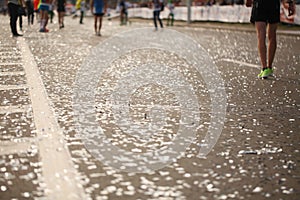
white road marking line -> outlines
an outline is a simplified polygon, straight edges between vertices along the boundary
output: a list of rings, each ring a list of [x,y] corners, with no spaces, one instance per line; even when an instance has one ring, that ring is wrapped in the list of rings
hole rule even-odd
[[[26,152],[31,148],[29,147],[33,144],[28,141],[22,142],[4,141],[0,141],[0,156],[5,155],[11,154],[15,154],[19,153]]]
[[[15,113],[23,112],[27,112],[31,110],[31,106],[29,105],[18,105],[16,106],[0,106],[0,114]]]
[[[6,59],[11,60],[12,58],[12,56],[8,55],[0,55],[1,56],[0,59],[1,60],[5,59],[8,60]],[[15,58],[19,59],[20,57],[20,55],[17,55],[17,58],[15,54],[13,58],[15,59]]]
[[[56,120],[53,109],[52,109],[36,63],[24,38],[18,38],[18,44],[21,49],[25,72],[27,79],[32,106],[34,120],[37,131],[37,137],[40,139],[38,143],[42,163],[43,179],[46,184],[46,199],[62,199],[66,200],[81,199],[86,199],[82,185],[78,184],[79,180],[75,177],[80,177],[77,171],[75,169],[70,154],[64,141],[64,135]]]
[[[231,59],[221,59],[217,61],[222,61],[234,63],[241,65],[248,66],[249,67],[256,68],[260,69],[261,67],[261,66],[245,62]]]
[[[22,63],[0,63],[0,66],[11,66],[18,65],[22,65]]]
[[[26,89],[29,87],[26,85],[0,85],[0,90],[15,90]]]
[[[2,56],[0,57],[9,55],[13,56],[16,54],[12,53],[10,52],[12,51],[0,51],[0,56]],[[3,48],[3,47],[2,46],[2,48]]]
[[[25,75],[24,71],[14,71],[10,72],[0,72],[0,76],[12,76]]]

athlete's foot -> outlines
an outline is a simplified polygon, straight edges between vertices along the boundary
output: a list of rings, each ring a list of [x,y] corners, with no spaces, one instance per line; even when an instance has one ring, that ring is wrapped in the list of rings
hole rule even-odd
[[[17,34],[13,34],[13,37],[20,37],[24,35],[18,33]]]
[[[49,32],[49,29],[45,28],[42,28],[38,31],[41,32],[45,33]]]
[[[273,76],[273,72],[274,72],[272,68],[266,68],[262,70],[261,71],[258,75],[258,78],[262,78],[265,79],[269,77],[269,76]]]

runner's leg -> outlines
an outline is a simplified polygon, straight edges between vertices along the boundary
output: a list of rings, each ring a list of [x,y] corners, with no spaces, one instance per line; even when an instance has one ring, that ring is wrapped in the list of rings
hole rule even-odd
[[[256,32],[257,32],[258,44],[258,49],[261,62],[262,68],[267,67],[266,58],[266,51],[267,53],[266,46],[266,22],[255,22]]]
[[[277,46],[276,32],[278,24],[279,23],[275,23],[273,24],[269,24],[268,27],[268,67],[272,68],[272,64],[274,59]]]

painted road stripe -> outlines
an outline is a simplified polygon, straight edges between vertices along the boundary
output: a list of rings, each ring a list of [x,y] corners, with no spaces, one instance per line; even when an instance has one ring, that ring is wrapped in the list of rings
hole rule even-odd
[[[241,65],[250,67],[255,68],[261,69],[259,68],[262,68],[258,65],[253,64],[241,61],[230,59],[221,59],[217,61],[222,61],[234,63]]]
[[[15,90],[26,89],[29,87],[26,85],[0,85],[0,90]]]
[[[18,154],[23,152],[27,152],[30,148],[32,144],[32,143],[28,141],[22,142],[4,141],[0,141],[0,156],[4,155],[13,154]]]
[[[1,60],[5,60],[3,59],[7,60],[11,60],[12,58],[12,56],[11,55],[0,55],[1,56],[0,59]],[[17,55],[17,58],[16,55],[13,56],[14,59],[18,59],[19,60],[20,59],[20,55]]]
[[[51,107],[36,63],[24,38],[18,38],[18,44],[20,48],[24,65],[25,72],[27,79],[32,106],[34,120],[37,131],[37,136],[39,139],[38,146],[39,144],[39,152],[41,157],[44,182],[46,183],[47,190],[46,191],[46,199],[54,200],[55,199],[86,199],[82,186],[78,177],[80,177],[78,173],[75,169],[71,159],[71,157],[65,142],[63,133],[56,120],[53,109]]]
[[[22,65],[22,63],[0,63],[0,66],[9,66]]]
[[[24,71],[14,71],[12,72],[0,72],[0,76],[15,76],[24,75],[25,74]]]
[[[22,113],[27,112],[31,110],[31,106],[29,105],[18,105],[16,106],[0,106],[0,114],[16,113]]]

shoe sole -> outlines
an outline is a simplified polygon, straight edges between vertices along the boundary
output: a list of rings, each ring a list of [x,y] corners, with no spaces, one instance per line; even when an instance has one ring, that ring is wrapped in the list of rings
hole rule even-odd
[[[258,78],[265,79],[269,78],[270,77],[275,77],[273,76],[275,75],[271,74],[267,76],[258,77]]]

